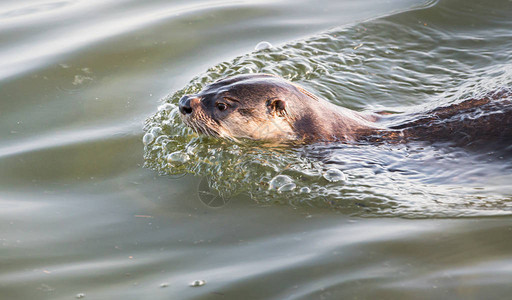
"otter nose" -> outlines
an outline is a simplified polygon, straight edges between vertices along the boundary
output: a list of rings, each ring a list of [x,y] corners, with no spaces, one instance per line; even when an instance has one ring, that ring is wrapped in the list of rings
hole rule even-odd
[[[193,113],[192,112],[192,110],[190,102],[190,97],[186,95],[179,100],[179,109],[181,113],[185,115]]]

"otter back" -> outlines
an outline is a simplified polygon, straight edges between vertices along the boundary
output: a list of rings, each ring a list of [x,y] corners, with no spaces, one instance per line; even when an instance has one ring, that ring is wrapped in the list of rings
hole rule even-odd
[[[385,133],[386,137],[392,140],[421,140],[433,142],[444,141],[449,141],[459,146],[493,142],[512,142],[512,93],[509,89],[495,93],[489,94],[483,98],[466,100],[460,103],[434,109],[415,117],[413,121],[407,121],[399,125],[389,127],[394,131]]]

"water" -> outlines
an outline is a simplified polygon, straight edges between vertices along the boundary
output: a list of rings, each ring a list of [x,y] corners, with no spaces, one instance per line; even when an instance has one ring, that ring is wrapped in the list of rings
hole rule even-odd
[[[259,71],[276,74],[295,81],[336,104],[359,110],[413,111],[451,103],[511,84],[512,32],[511,1],[327,1],[172,1],[2,1],[0,11],[0,299],[212,299],[469,298],[504,299],[512,292],[511,159],[507,149],[464,149],[427,144],[363,147],[344,145],[315,145],[297,150],[236,144],[196,136],[172,118],[174,103],[181,93],[198,90],[213,79],[226,75]],[[261,41],[269,42],[272,47],[252,52]],[[195,281],[205,285],[190,286]]]

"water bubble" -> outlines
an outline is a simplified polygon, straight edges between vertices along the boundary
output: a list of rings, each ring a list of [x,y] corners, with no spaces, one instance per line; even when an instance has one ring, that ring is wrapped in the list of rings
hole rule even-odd
[[[278,190],[283,187],[287,185],[291,184],[295,185],[294,182],[289,176],[285,175],[278,175],[276,176],[270,180],[269,185],[269,189],[273,189]]]
[[[155,136],[150,132],[149,132],[145,134],[142,140],[144,145],[148,145],[152,143],[154,140]]]
[[[291,191],[295,189],[296,188],[296,184],[292,182],[293,183],[288,183],[284,185],[279,188],[278,187],[278,191],[279,193]]]
[[[255,47],[255,51],[258,51],[268,49],[273,47],[272,44],[266,41],[262,41],[258,43]]]
[[[202,286],[206,284],[206,281],[204,280],[196,280],[192,282],[189,285],[192,287],[198,287]]]
[[[157,139],[156,137],[155,143],[163,146],[164,142],[165,144],[169,138],[167,135],[160,135],[160,137],[159,135]]]
[[[158,111],[170,111],[175,108],[175,105],[170,103],[165,103],[163,104],[158,107]]]
[[[331,182],[345,181],[347,180],[347,176],[340,170],[333,168],[326,170],[323,176],[325,179]]]
[[[149,132],[153,134],[155,136],[157,136],[161,134],[162,132],[162,128],[157,126],[154,127],[153,126]]]
[[[311,191],[312,190],[308,187],[303,187],[300,189],[300,193],[310,193]]]
[[[180,151],[177,151],[172,153],[167,156],[167,161],[170,163],[184,163],[190,160],[190,159],[189,155]]]

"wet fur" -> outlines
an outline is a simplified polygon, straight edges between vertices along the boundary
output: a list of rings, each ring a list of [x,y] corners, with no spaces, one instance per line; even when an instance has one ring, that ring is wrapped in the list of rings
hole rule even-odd
[[[188,116],[182,115],[184,122],[196,131],[209,135],[233,139],[242,138],[271,141],[307,143],[340,141],[341,142],[382,142],[401,143],[416,140],[435,142],[442,141],[449,141],[462,145],[485,141],[512,141],[512,93],[508,90],[488,95],[479,99],[469,99],[460,103],[438,108],[415,115],[402,115],[403,122],[383,129],[376,120],[383,118],[375,114],[364,114],[335,105],[319,98],[303,88],[276,76],[261,74],[251,74],[232,77],[215,82],[196,95],[190,95],[194,101],[193,113]],[[215,110],[215,103],[227,99],[236,99],[229,103],[234,107],[231,111],[224,113]]]

